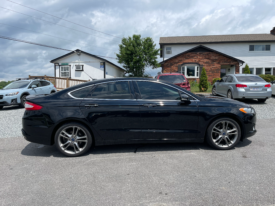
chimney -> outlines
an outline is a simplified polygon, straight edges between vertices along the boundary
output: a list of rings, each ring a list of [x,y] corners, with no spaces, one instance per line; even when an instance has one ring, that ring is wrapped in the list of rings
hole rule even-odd
[[[270,35],[271,34],[275,35],[275,27],[272,27],[274,28],[270,31]]]

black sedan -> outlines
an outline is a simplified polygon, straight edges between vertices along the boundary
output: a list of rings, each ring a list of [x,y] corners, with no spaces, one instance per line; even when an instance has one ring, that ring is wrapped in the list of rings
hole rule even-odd
[[[198,96],[170,83],[146,78],[118,78],[99,80],[80,84],[47,96],[29,96],[25,105],[26,110],[23,119],[23,126],[22,133],[27,141],[48,145],[54,145],[66,156],[79,156],[88,151],[93,145],[145,143],[196,142],[206,142],[214,148],[223,150],[235,147],[239,141],[255,134],[256,116],[255,110],[249,105],[228,98]]]

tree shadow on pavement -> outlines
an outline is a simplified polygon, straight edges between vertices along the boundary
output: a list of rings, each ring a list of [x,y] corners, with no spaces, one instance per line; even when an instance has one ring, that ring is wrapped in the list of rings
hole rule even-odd
[[[90,155],[113,154],[129,153],[158,152],[185,151],[206,150],[210,150],[219,152],[221,150],[216,150],[211,148],[211,147],[204,143],[151,143],[149,144],[140,144],[118,145],[110,145],[93,147],[90,151],[83,155],[85,156]],[[47,146],[33,143],[29,143],[21,152],[22,155],[28,156],[32,156],[51,157],[51,156],[61,158],[67,157],[61,154],[55,146]],[[241,142],[233,149],[245,147],[251,144],[251,140],[246,139],[242,142]]]

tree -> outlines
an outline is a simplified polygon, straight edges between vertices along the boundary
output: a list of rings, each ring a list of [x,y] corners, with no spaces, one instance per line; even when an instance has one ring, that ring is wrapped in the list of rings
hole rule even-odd
[[[208,89],[208,81],[206,72],[205,68],[203,68],[201,74],[200,78],[199,87],[200,92],[206,92]]]
[[[125,72],[125,73],[130,75],[128,76],[140,77],[144,76],[145,67],[151,66],[154,69],[160,67],[160,65],[157,61],[157,57],[159,54],[159,49],[156,49],[156,45],[150,37],[145,38],[141,38],[141,36],[139,35],[133,35],[133,37],[123,38],[121,43],[119,46],[119,54],[116,54],[118,62],[123,65],[126,71]]]
[[[245,68],[244,66],[243,74],[250,74],[249,66],[246,64]]]

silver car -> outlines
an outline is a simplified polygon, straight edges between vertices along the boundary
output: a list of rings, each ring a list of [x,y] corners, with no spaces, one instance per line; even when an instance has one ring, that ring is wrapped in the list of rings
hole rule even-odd
[[[267,82],[260,77],[256,75],[248,74],[230,74],[225,76],[219,81],[215,82],[212,89],[212,94],[215,95],[219,95],[224,96],[228,98],[235,99],[258,99],[258,101],[263,103],[264,102],[272,95],[272,91],[270,83]]]

